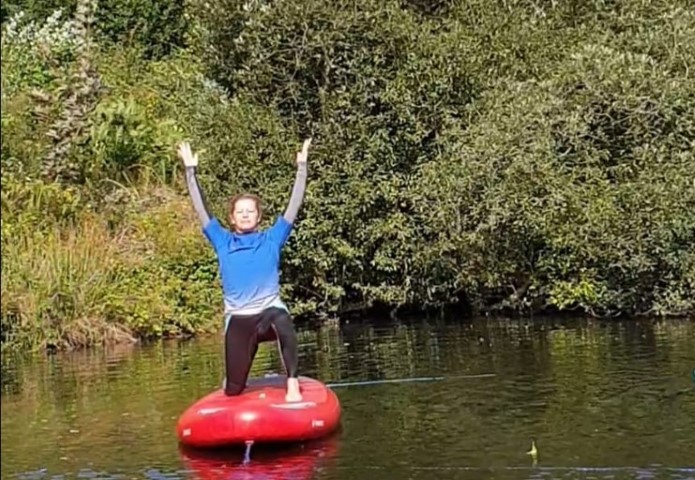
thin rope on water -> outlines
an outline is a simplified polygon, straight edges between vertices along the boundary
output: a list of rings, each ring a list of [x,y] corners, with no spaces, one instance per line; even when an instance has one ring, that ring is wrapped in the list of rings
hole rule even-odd
[[[506,466],[495,467],[473,466],[413,466],[403,466],[401,469],[415,471],[485,471],[489,472],[498,471],[520,471],[575,472],[594,472],[599,473],[622,472],[628,472],[632,471],[636,472],[653,473],[666,472],[691,474],[695,473],[695,468],[691,467],[649,467],[627,466],[606,467],[578,466]],[[346,470],[393,470],[394,466],[366,465],[342,465],[334,467],[335,469]]]
[[[487,378],[496,376],[496,374],[479,374],[475,375],[443,376],[420,377],[416,377],[393,379],[372,380],[348,382],[330,383],[325,385],[330,388],[335,388],[351,386],[361,386],[400,383],[425,382],[430,382],[447,380],[460,379]]]

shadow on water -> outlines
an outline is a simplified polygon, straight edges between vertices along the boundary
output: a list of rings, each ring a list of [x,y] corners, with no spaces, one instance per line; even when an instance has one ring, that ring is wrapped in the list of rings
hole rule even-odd
[[[308,444],[280,450],[253,447],[249,465],[243,465],[243,451],[206,452],[181,450],[174,431],[177,418],[192,402],[220,386],[223,371],[220,336],[31,358],[2,359],[2,478],[50,479],[55,478],[141,478],[158,479],[231,478],[311,478],[315,480],[371,479],[594,478],[606,479],[695,478],[695,409],[695,323],[685,320],[600,321],[579,319],[510,320],[493,318],[469,321],[360,322],[299,331],[301,373],[333,385],[343,407],[342,428],[328,443]],[[251,376],[281,371],[282,365],[274,344],[260,347]],[[528,455],[533,440],[538,454]]]

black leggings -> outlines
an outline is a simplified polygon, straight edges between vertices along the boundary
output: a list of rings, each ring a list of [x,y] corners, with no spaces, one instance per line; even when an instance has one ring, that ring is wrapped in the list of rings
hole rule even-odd
[[[258,314],[250,315],[231,315],[225,335],[225,355],[226,373],[225,394],[229,396],[239,395],[244,389],[259,343],[267,341],[278,340],[283,362],[288,377],[297,377],[298,355],[298,348],[296,334],[290,317],[287,311],[275,307],[271,307]]]

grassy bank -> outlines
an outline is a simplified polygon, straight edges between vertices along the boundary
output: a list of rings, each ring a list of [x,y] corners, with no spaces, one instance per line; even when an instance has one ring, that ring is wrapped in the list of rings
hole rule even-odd
[[[8,344],[40,347],[65,348],[109,342],[131,341],[141,338],[195,334],[220,328],[219,300],[213,260],[200,234],[196,218],[191,214],[187,199],[174,191],[159,188],[127,191],[133,198],[129,202],[129,213],[114,222],[101,213],[84,212],[68,223],[48,225],[40,229],[23,227],[12,231],[11,240],[3,243],[2,286],[3,337]]]
[[[192,4],[189,9],[157,0],[99,4],[57,0],[50,5],[25,1],[3,3],[2,72],[2,322],[4,347],[80,346],[113,340],[200,333],[218,327],[220,302],[215,260],[200,231],[185,194],[174,144],[187,138],[201,155],[200,179],[215,214],[225,219],[225,202],[231,193],[244,190],[261,194],[270,220],[286,206],[294,175],[293,155],[305,136],[313,135],[309,184],[298,227],[284,254],[283,291],[296,314],[327,316],[374,306],[404,310],[460,305],[472,312],[582,311],[594,315],[689,315],[695,311],[695,119],[695,89],[687,66],[694,63],[695,15],[685,2],[530,2],[411,2],[359,0],[360,16],[347,4],[310,1]]]

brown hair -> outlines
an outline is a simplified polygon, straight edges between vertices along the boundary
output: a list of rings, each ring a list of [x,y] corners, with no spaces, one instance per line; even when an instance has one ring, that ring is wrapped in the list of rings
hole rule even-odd
[[[242,193],[234,196],[229,200],[228,220],[230,227],[234,227],[233,219],[233,215],[237,202],[244,199],[248,199],[253,200],[257,209],[258,213],[258,222],[260,222],[262,218],[262,208],[260,198],[256,195],[248,193]]]

